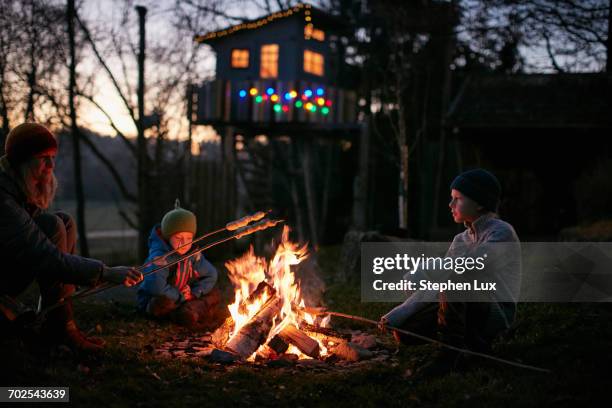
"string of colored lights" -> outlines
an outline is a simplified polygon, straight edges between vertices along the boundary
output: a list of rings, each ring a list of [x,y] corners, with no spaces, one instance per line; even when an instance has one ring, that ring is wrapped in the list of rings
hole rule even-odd
[[[264,92],[260,92],[255,86],[248,89],[240,89],[238,92],[239,99],[243,100],[250,96],[256,104],[267,102],[274,103],[273,110],[278,113],[283,112],[289,112],[290,105],[298,109],[302,108],[313,113],[319,112],[324,115],[328,115],[332,104],[331,100],[325,98],[325,90],[321,87],[314,89],[305,89],[300,96],[296,90],[287,91],[282,96],[274,88],[270,87],[266,88]]]

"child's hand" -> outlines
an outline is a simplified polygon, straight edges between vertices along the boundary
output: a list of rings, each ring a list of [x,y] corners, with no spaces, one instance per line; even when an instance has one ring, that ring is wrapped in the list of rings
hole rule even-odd
[[[387,318],[383,316],[383,317],[380,318],[378,325],[379,331],[380,329],[382,333],[386,333],[386,327],[388,323],[388,322]]]
[[[186,302],[192,299],[193,297],[191,293],[191,289],[189,285],[185,285],[181,290],[181,293]]]

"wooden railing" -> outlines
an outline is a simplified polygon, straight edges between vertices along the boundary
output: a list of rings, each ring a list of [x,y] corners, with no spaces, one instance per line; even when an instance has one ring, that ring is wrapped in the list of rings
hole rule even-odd
[[[190,87],[188,97],[191,102],[189,112],[194,124],[283,123],[352,124],[357,123],[357,99],[356,92],[304,81],[275,81],[265,80],[249,81],[216,80]]]

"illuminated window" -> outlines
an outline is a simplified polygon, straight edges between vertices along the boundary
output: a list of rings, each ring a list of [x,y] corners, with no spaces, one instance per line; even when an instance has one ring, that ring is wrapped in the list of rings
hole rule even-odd
[[[304,31],[304,35],[305,39],[312,39],[310,38],[320,41],[324,41],[325,37],[325,34],[323,30],[317,29],[314,28],[313,24],[310,23],[305,25]]]
[[[303,67],[305,72],[320,76],[324,76],[324,58],[322,54],[314,52],[309,50],[304,50],[304,63]]]
[[[231,56],[231,64],[232,68],[249,68],[249,49],[233,49]]]
[[[278,62],[279,48],[278,44],[270,44],[261,46],[260,77],[263,78],[278,78]]]

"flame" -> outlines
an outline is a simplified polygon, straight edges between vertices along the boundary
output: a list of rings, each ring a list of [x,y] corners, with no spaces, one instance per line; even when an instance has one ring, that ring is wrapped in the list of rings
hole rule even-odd
[[[258,351],[287,325],[292,324],[299,328],[302,320],[311,325],[317,324],[316,316],[303,312],[298,314],[297,310],[305,307],[305,302],[302,297],[299,285],[291,268],[303,262],[308,256],[307,245],[300,245],[289,240],[289,229],[286,225],[283,229],[281,240],[269,264],[265,258],[256,256],[252,245],[245,254],[235,260],[229,261],[225,265],[229,272],[229,277],[234,287],[235,294],[234,301],[228,308],[233,319],[234,325],[230,338],[236,333],[263,307],[270,297],[267,291],[253,299],[248,299],[260,282],[265,281],[276,290],[276,294],[282,301],[281,311],[275,319],[266,341]],[[301,358],[309,358],[291,344],[287,352],[296,354]],[[327,351],[322,341],[318,340],[320,348],[320,355],[326,355]],[[329,317],[318,323],[319,326],[326,327]],[[254,359],[256,352],[248,360]]]

